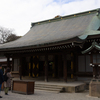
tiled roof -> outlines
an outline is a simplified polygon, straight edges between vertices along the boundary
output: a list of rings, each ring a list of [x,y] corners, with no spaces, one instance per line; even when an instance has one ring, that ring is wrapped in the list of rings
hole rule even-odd
[[[96,25],[95,20],[99,20],[100,22],[100,20],[96,14],[97,12],[96,10],[90,11],[89,11],[77,14],[61,17],[48,20],[35,23],[32,23],[32,27],[27,34],[26,34],[22,37],[17,40],[16,40],[12,42],[7,43],[0,45],[0,50],[4,49],[8,49],[19,48],[28,47],[33,46],[31,47],[38,46],[39,46],[47,44],[52,44],[62,41],[66,41],[73,38],[77,37],[81,37],[79,38],[82,39],[81,36],[85,37],[84,36],[84,33],[86,37],[90,31],[90,34],[94,32],[94,35],[97,27],[97,30],[100,26],[100,25],[99,21]],[[93,26],[95,25],[95,30]],[[97,33],[99,34],[98,31]]]

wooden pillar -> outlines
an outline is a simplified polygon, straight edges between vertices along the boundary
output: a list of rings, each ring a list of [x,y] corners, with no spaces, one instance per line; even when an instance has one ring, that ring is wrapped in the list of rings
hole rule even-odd
[[[55,66],[56,60],[55,61],[56,57],[54,54],[54,57],[52,65],[52,76],[53,78],[56,77],[56,70]]]
[[[44,63],[45,69],[45,81],[48,82],[48,55],[46,55],[45,58],[45,65]]]
[[[60,78],[60,70],[61,62],[60,59],[61,61],[59,54],[58,56],[58,78]]]
[[[73,59],[73,53],[71,53],[71,78],[72,80],[74,76],[73,75],[73,66],[74,68]]]
[[[74,59],[75,61],[74,65],[75,63],[74,67],[75,73],[76,73],[74,77],[75,77],[76,81],[78,78],[78,74],[77,76],[78,68],[78,53],[75,53],[75,59]]]
[[[10,58],[11,57],[7,56],[7,67],[10,68]]]
[[[35,66],[33,62],[33,57],[34,57],[36,56],[31,56],[30,60],[29,69],[30,76],[35,77],[34,72],[34,68]]]
[[[23,58],[21,56],[20,60],[19,71],[20,80],[22,80],[22,70],[23,62]]]
[[[60,78],[60,57],[58,55],[58,78]]]
[[[28,74],[29,72],[29,77],[31,77],[31,64],[30,61],[28,65],[29,70]]]
[[[29,77],[32,77],[32,67],[33,61],[33,57],[31,55],[28,65],[28,69]]]
[[[14,71],[14,58],[12,58],[12,71]]]
[[[63,72],[64,77],[64,81],[67,82],[67,59],[66,54],[63,54],[63,70],[64,74]]]

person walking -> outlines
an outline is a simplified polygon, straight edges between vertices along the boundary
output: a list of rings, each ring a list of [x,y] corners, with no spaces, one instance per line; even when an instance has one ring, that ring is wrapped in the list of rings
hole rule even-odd
[[[9,88],[11,87],[11,78],[12,76],[11,75],[10,68],[7,68],[5,73],[7,77],[7,79],[8,80],[4,81],[4,89],[5,95],[8,95]]]
[[[1,93],[1,88],[2,84],[4,81],[2,69],[2,65],[0,63],[0,91]],[[3,97],[1,96],[0,96],[1,99]]]

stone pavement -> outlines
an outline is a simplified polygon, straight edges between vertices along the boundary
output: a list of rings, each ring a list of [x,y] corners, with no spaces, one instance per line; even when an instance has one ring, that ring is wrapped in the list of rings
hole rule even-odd
[[[100,98],[96,97],[92,97],[88,96],[89,92],[90,91],[86,91],[79,93],[60,93],[52,92],[44,91],[40,91],[36,90],[34,94],[30,95],[26,95],[22,94],[13,93],[10,91],[9,90],[9,95],[4,95],[4,93],[2,90],[1,94],[3,97],[4,98],[0,98],[0,100],[100,100]]]

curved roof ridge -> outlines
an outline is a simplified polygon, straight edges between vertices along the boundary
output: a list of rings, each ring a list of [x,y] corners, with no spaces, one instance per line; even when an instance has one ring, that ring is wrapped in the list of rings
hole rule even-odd
[[[93,10],[87,11],[82,12],[69,15],[64,16],[60,16],[56,18],[54,16],[54,18],[41,21],[36,22],[32,22],[31,24],[31,28],[35,25],[40,25],[44,23],[48,23],[56,21],[63,20],[61,19],[73,18],[81,16],[88,14],[97,12],[98,9]]]

